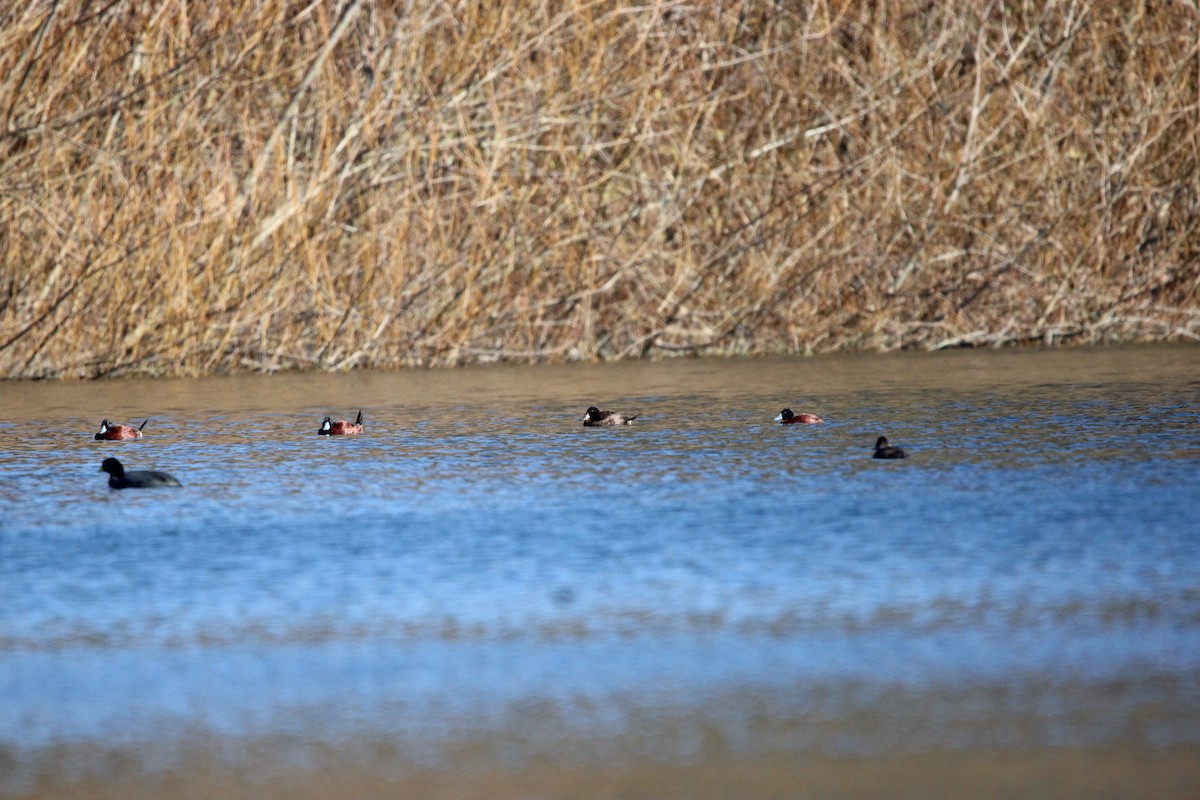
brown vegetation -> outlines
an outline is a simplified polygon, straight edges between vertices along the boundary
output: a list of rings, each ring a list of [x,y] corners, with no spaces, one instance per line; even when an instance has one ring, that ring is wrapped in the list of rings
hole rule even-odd
[[[946,0],[649,2],[411,0],[407,2],[37,0],[0,7],[0,376],[16,377],[175,374],[630,357],[675,353],[731,353],[1180,338],[1200,336],[1200,13],[1194,3],[1067,0],[963,3]]]

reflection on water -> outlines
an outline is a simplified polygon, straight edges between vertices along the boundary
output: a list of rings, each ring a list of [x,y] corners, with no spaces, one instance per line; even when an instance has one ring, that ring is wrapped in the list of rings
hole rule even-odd
[[[1161,747],[1200,744],[1200,357],[1194,347],[726,361],[88,384],[1,384],[0,509],[0,793],[44,770],[107,774],[115,748],[126,771],[176,765],[199,741],[243,742],[216,760],[266,770],[334,748],[392,769],[461,767],[464,752],[493,767],[553,761],[696,763],[708,759],[1107,745]],[[172,492],[110,492],[97,466],[114,453],[130,467],[170,470],[186,487]],[[629,429],[584,429],[577,420],[591,403],[644,415]],[[150,416],[143,441],[94,442],[100,418],[137,422]],[[333,440],[315,435],[324,414],[348,417],[364,408],[365,435]],[[783,406],[820,412],[825,425],[781,427],[770,422]],[[881,433],[910,452],[907,462],[878,462],[869,456]]]

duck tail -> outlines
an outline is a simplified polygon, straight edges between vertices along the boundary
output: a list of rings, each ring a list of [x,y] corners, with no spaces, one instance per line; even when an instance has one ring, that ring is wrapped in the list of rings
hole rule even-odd
[[[141,425],[138,429],[139,433],[143,429],[148,422],[148,417]]]
[[[363,415],[361,410],[359,410],[356,419],[355,424],[360,426],[363,422]]]

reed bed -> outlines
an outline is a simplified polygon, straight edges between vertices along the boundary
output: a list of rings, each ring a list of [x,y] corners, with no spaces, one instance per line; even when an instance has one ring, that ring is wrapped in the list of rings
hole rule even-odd
[[[170,375],[640,357],[1200,338],[1200,13],[1195,2],[881,0],[877,2],[508,0],[376,2],[36,0],[0,6],[0,373],[14,378]]]

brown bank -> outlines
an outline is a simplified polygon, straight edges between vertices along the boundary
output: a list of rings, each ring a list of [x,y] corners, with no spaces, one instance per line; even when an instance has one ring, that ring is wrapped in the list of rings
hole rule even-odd
[[[736,798],[838,800],[896,800],[902,798],[941,800],[1026,798],[1116,800],[1132,797],[1193,798],[1200,779],[1200,748],[1177,747],[1157,752],[1132,749],[1066,750],[993,754],[925,753],[902,757],[833,759],[829,758],[723,759],[688,768],[648,763],[593,768],[543,762],[520,770],[477,769],[465,764],[462,769],[399,774],[362,764],[358,759],[340,764],[333,753],[322,769],[284,769],[265,782],[255,772],[231,773],[202,760],[154,777],[133,775],[106,782],[46,778],[33,790],[14,797],[37,800],[70,796],[82,800],[124,800],[132,796],[177,800],[208,797],[249,798],[409,797],[430,800],[518,800],[537,796],[565,800],[732,800]]]

